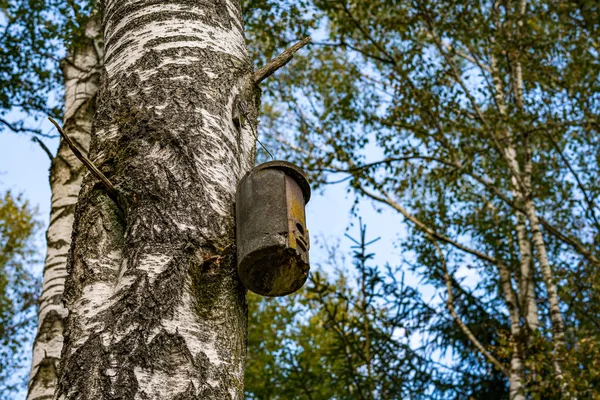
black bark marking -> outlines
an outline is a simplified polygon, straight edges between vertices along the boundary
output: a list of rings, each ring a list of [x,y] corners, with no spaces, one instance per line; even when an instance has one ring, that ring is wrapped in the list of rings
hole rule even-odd
[[[38,369],[36,373],[30,382],[30,386],[34,386],[49,387],[55,383],[58,375],[57,366],[59,363],[59,359],[54,357],[44,357],[39,364]]]
[[[65,394],[67,400],[84,398],[89,399],[95,398],[100,399],[111,399],[110,393],[102,389],[106,387],[110,387],[110,378],[106,375],[105,371],[109,369],[110,363],[108,355],[103,346],[99,335],[95,334],[90,337],[75,353],[69,357],[63,357],[61,361],[61,370],[65,372],[60,379],[57,391],[58,396]],[[74,392],[73,388],[78,388]]]
[[[64,323],[63,319],[57,311],[53,310],[46,314],[39,328],[36,336],[36,340],[47,341],[46,337],[47,337],[50,332],[54,330],[60,330],[62,333]]]
[[[190,261],[189,268],[192,284],[192,290],[194,295],[196,312],[201,320],[209,320],[213,318],[213,314],[216,310],[215,303],[221,300],[218,295],[226,291],[227,287],[231,285],[231,276],[238,276],[235,267],[235,254],[234,247],[230,245],[218,246],[205,245],[198,251]]]
[[[86,259],[100,259],[114,251],[122,248],[124,237],[125,222],[122,210],[105,192],[102,186],[97,184],[94,177],[88,176],[84,181],[76,209],[76,218],[73,229],[72,238],[72,245],[69,252],[69,258],[67,264],[67,273],[77,279],[67,279],[65,283],[64,300],[68,304],[81,296],[81,291],[84,286],[97,281],[113,281],[117,278],[112,270],[101,270],[95,271],[88,266]]]

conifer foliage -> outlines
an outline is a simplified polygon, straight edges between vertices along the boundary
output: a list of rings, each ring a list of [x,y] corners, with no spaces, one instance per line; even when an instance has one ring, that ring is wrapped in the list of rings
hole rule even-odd
[[[398,268],[373,265],[373,255],[367,247],[376,240],[367,240],[366,226],[361,223],[358,238],[351,238],[353,245],[352,265],[348,265],[337,246],[324,245],[330,259],[313,274],[305,289],[292,297],[269,299],[250,295],[249,350],[245,384],[247,397],[255,399],[392,399],[433,396],[437,377],[424,349],[417,349],[411,345],[411,340],[431,318],[431,311],[421,300],[416,290],[406,285]]]

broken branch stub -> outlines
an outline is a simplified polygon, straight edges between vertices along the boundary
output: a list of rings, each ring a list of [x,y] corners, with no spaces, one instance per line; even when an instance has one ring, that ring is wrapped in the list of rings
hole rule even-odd
[[[273,74],[279,69],[286,65],[293,57],[297,51],[311,42],[311,37],[306,37],[289,48],[273,59],[269,61],[266,65],[258,69],[255,73],[254,79],[256,85],[260,84],[263,80],[267,78]]]
[[[239,278],[247,289],[264,296],[283,296],[299,290],[307,280],[309,269],[309,238],[306,226],[305,207],[310,198],[310,187],[304,172],[293,164],[283,161],[273,161],[259,165],[244,176],[238,185],[236,196],[236,234]]]

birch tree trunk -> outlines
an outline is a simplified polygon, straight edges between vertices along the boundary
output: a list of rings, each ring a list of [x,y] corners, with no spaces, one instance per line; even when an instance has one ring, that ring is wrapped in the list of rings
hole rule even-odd
[[[527,230],[525,216],[521,213],[517,211],[517,226],[516,228],[521,258],[520,263],[519,293],[521,297],[521,303],[522,312],[525,316],[528,327],[531,331],[536,331],[539,326],[539,318],[535,288],[532,253],[529,239],[527,235]]]
[[[243,399],[243,378],[246,350],[247,314],[245,290],[237,277],[235,262],[233,203],[237,182],[254,163],[256,110],[253,70],[245,44],[240,3],[236,0],[150,2],[113,0],[103,2],[105,51],[105,64],[89,156],[123,195],[112,199],[99,181],[89,175],[85,178],[77,206],[65,294],[68,313],[57,399]]]
[[[63,342],[64,320],[68,313],[63,303],[64,283],[66,275],[67,256],[71,242],[71,236],[76,202],[85,170],[81,163],[70,150],[65,142],[61,140],[57,154],[52,160],[50,172],[50,184],[52,195],[50,220],[47,232],[47,252],[45,262],[42,291],[39,302],[38,319],[38,332],[34,341],[32,362],[27,400],[38,400],[52,398],[57,385],[57,373]],[[99,84],[98,55],[94,46],[94,40],[99,34],[100,22],[97,18],[91,20],[87,25],[86,33],[87,41],[81,44],[63,65],[62,69],[65,82],[65,110],[63,120],[66,133],[78,143],[84,152],[89,146],[93,115],[95,111],[95,99]]]

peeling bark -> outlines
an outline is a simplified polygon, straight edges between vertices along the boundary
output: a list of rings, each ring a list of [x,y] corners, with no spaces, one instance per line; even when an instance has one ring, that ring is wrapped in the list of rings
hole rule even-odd
[[[63,344],[64,320],[68,313],[63,303],[64,283],[66,275],[67,256],[71,242],[71,235],[76,203],[85,169],[66,144],[61,140],[57,155],[53,158],[50,171],[50,184],[52,195],[52,201],[49,226],[47,232],[47,252],[45,262],[42,291],[39,302],[38,319],[38,332],[34,341],[32,363],[27,400],[37,400],[52,398],[57,385],[59,361]],[[98,55],[95,50],[93,40],[98,36],[100,25],[99,20],[93,19],[87,24],[86,35],[89,40],[79,46],[62,66],[62,70],[65,81],[65,110],[63,119],[65,130],[80,146],[85,151],[89,146],[93,115],[95,111],[95,98],[99,85]]]
[[[65,294],[68,313],[57,399],[242,399],[247,327],[246,293],[237,276],[235,262],[233,203],[237,181],[253,166],[255,150],[256,98],[253,69],[246,49],[239,1],[229,0],[155,2],[157,1],[104,1],[105,62],[89,157],[122,193],[118,198],[111,198],[101,184],[90,175],[85,178],[77,206]],[[233,111],[241,108],[249,112],[242,125],[233,124]]]

